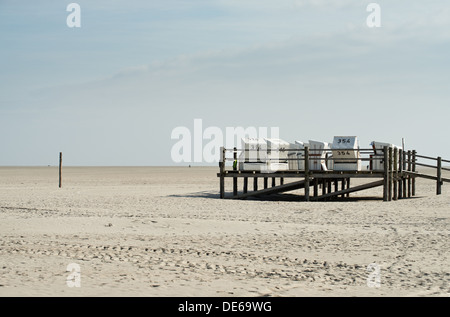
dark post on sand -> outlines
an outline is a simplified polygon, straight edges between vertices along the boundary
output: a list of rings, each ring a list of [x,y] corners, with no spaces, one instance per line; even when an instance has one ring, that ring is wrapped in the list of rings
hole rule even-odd
[[[60,152],[59,155],[59,188],[63,187],[62,186],[62,152]]]

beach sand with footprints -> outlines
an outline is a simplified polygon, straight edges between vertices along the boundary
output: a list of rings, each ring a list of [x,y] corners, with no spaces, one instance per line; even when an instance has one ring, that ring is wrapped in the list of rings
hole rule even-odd
[[[0,167],[0,296],[269,296],[450,296],[450,186],[444,185],[440,196],[435,196],[435,182],[423,179],[417,179],[415,198],[388,202],[382,202],[382,188],[376,188],[352,194],[350,200],[337,202],[306,202],[289,200],[219,200],[218,167],[64,167],[62,188],[58,188],[58,170],[54,167]],[[79,265],[79,287],[68,287],[67,279],[71,273],[66,269],[71,262]]]

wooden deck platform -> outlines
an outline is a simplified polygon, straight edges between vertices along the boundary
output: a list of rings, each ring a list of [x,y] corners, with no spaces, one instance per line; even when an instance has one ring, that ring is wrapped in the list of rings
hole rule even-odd
[[[300,198],[306,201],[314,201],[336,199],[347,197],[352,193],[376,187],[383,187],[382,197],[384,201],[388,201],[415,196],[415,184],[416,178],[424,178],[436,181],[436,194],[441,195],[441,187],[444,182],[450,182],[450,179],[442,178],[442,170],[450,170],[450,168],[442,167],[442,162],[450,162],[439,157],[435,158],[417,155],[416,151],[404,151],[386,146],[383,151],[383,170],[340,171],[328,170],[309,170],[309,150],[307,146],[304,151],[304,170],[289,170],[270,172],[243,170],[237,170],[237,148],[233,149],[233,167],[230,171],[225,168],[226,149],[222,148],[221,159],[219,164],[220,170],[217,175],[220,179],[220,198],[243,199],[287,192],[304,188],[304,195]],[[435,176],[416,172],[416,165],[436,168]],[[379,179],[364,184],[351,187],[351,178]],[[225,195],[225,178],[233,178],[233,191],[231,195]],[[416,158],[423,158],[436,160],[437,166],[418,163]],[[249,179],[253,179],[253,190],[249,192]],[[238,179],[242,179],[242,191],[238,190]],[[263,180],[263,188],[259,189],[259,179]],[[290,183],[284,183],[284,178],[290,179]],[[322,194],[318,193],[321,186]],[[299,180],[292,181],[293,177]]]

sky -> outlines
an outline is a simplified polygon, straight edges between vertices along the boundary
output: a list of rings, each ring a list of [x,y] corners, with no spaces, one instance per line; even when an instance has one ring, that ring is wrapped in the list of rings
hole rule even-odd
[[[65,165],[82,166],[159,166],[192,164],[174,162],[170,152],[178,140],[172,138],[172,131],[178,127],[186,127],[195,139],[194,119],[202,119],[202,129],[236,127],[278,127],[280,138],[289,142],[315,140],[331,142],[336,135],[358,136],[361,148],[368,148],[373,140],[401,145],[403,137],[406,147],[425,155],[450,159],[449,135],[450,95],[450,2],[433,0],[425,1],[411,0],[379,1],[381,27],[370,28],[367,24],[368,4],[376,1],[332,0],[195,0],[76,1],[80,8],[80,27],[68,27],[67,22],[69,1],[53,0],[32,1],[16,0],[0,0],[0,166],[58,165],[59,152],[63,152]]]

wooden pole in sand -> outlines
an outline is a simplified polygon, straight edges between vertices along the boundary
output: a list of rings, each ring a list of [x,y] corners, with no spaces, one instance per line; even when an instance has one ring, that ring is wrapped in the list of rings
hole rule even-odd
[[[59,155],[59,188],[63,187],[62,186],[62,152],[60,152]]]
[[[442,177],[442,159],[443,158],[439,157],[437,159],[437,184],[436,193],[437,195],[441,195]]]

